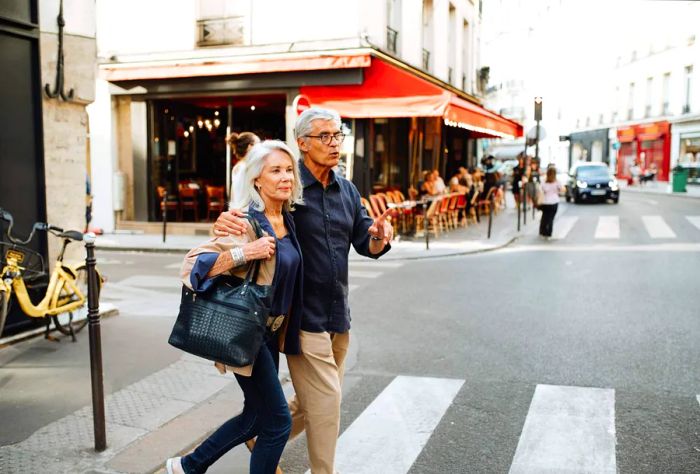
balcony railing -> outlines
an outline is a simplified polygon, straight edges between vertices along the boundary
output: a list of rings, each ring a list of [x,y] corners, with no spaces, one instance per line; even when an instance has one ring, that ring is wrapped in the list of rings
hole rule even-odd
[[[424,48],[423,47],[422,54],[422,66],[424,70],[429,71],[430,69],[430,51]]]
[[[199,20],[197,22],[197,29],[198,33],[197,42],[197,46],[240,45],[245,45],[245,17],[226,17],[222,18]]]
[[[387,26],[387,50],[392,53],[396,54],[398,51],[397,47],[398,31],[391,28],[391,27]]]

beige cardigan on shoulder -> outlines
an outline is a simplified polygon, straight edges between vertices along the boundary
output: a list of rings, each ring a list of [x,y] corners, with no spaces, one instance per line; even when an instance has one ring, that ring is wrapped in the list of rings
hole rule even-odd
[[[186,286],[191,289],[190,274],[199,255],[203,253],[220,253],[227,252],[236,247],[240,247],[256,239],[254,230],[248,226],[248,231],[246,235],[238,236],[214,237],[189,251],[185,257],[180,272],[182,283]],[[257,282],[264,285],[270,285],[273,279],[275,268],[275,258],[270,258],[261,262],[260,270]],[[241,367],[236,367],[228,366],[216,361],[215,366],[223,375],[227,370],[246,377],[252,375],[252,365]],[[221,273],[224,275],[231,275],[244,278],[249,264]]]

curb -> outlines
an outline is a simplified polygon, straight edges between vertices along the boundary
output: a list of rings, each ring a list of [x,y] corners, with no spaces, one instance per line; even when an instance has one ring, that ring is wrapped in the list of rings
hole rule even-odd
[[[35,328],[10,336],[0,339],[0,349],[1,349],[32,338],[43,335],[45,332],[45,328]],[[99,312],[100,318],[111,317],[119,315],[119,311],[117,307],[110,304],[108,308]],[[80,317],[73,320],[75,322],[86,319],[86,317]],[[49,330],[49,333],[57,332],[56,328]]]
[[[660,192],[642,189],[638,189],[620,188],[624,193],[649,195],[664,196],[675,198],[676,197],[690,199],[700,199],[700,195],[695,195],[687,193],[664,192]]]

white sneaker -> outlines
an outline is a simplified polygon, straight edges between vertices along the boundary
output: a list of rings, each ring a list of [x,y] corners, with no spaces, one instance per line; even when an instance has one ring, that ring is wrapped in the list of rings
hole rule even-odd
[[[166,462],[166,470],[167,474],[185,474],[184,470],[181,464],[181,457],[175,457],[173,458],[169,458]]]

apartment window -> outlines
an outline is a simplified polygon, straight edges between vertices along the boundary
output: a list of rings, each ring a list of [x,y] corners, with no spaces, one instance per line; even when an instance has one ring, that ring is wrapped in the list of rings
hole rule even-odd
[[[670,72],[663,74],[662,91],[662,115],[668,115],[670,112],[670,105],[669,101],[670,91],[670,81],[671,73]]]
[[[627,110],[627,120],[632,120],[634,116],[634,101],[635,83],[631,82],[629,85],[628,99]]]
[[[401,0],[387,0],[387,50],[395,54],[398,54],[398,40],[401,21]]]
[[[616,123],[618,119],[618,113],[617,111],[613,111],[611,118],[611,122],[614,123]]]
[[[685,67],[685,96],[683,109],[683,113],[688,113],[691,111],[692,89],[692,85],[693,67],[694,66],[690,65]]]
[[[651,115],[652,102],[653,88],[653,77],[648,77],[646,81],[646,92],[645,113],[645,117],[650,117]]]
[[[249,36],[250,2],[243,0],[197,0],[197,46],[212,46],[231,45],[235,46],[249,44]]]
[[[462,53],[463,51],[462,70],[464,71],[472,71],[473,64],[471,56],[471,30],[468,22],[465,20],[463,23],[463,32]],[[468,81],[468,76],[465,72],[462,77],[462,90],[467,91],[469,86]]]
[[[454,76],[453,72],[456,67],[457,58],[456,60],[457,50],[456,51],[457,38],[457,26],[456,9],[450,2],[449,7],[448,21],[449,21],[448,27],[447,50],[448,56],[447,60],[448,68],[448,83],[453,84]]]
[[[422,65],[424,70],[430,71],[430,54],[433,48],[433,38],[434,34],[433,29],[433,0],[424,0],[422,16],[423,20],[423,58]]]

